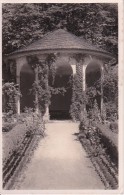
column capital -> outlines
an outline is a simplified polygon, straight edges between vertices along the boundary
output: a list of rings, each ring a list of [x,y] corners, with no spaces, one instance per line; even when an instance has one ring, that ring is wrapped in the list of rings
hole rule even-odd
[[[41,62],[43,62],[47,59],[48,55],[49,54],[40,54],[36,55],[37,59]]]
[[[73,73],[74,76],[76,73],[76,64],[71,64],[72,69]]]
[[[73,56],[69,56],[69,63],[70,65],[75,64],[76,66],[77,61],[76,60]]]
[[[93,63],[93,62],[98,64],[102,67],[104,63],[103,62],[102,60],[95,56],[91,55],[86,55],[85,57],[82,65],[86,65],[86,66],[91,63]]]
[[[27,60],[26,56],[21,56],[23,57],[19,57],[15,59],[16,63],[16,64],[20,65],[24,64],[23,65],[28,62],[27,61]]]
[[[26,64],[27,63],[27,59],[26,56],[22,56],[24,57],[20,57],[15,59],[16,65],[16,77],[17,75],[20,76],[20,73],[22,66]]]

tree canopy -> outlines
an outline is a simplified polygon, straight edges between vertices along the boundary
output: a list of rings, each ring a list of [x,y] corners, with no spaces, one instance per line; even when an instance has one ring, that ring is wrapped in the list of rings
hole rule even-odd
[[[65,4],[57,3],[25,3],[12,4],[5,3],[2,10],[3,20],[2,19],[3,25],[2,24],[3,32],[2,38],[3,42],[3,54],[7,54],[14,51],[19,48],[23,47],[36,40],[43,37],[44,34],[50,31],[61,28],[66,28],[70,32],[78,36],[83,37],[88,41],[112,53],[117,57],[118,51],[118,9],[117,4],[113,4],[89,3],[76,4],[72,3],[63,3]]]

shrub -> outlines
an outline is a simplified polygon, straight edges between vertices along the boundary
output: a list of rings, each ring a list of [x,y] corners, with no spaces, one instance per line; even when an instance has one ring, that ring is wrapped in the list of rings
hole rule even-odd
[[[23,141],[25,137],[30,137],[37,134],[40,135],[44,136],[44,124],[42,118],[39,114],[33,112],[33,110],[29,108],[28,110],[26,107],[25,113],[21,116],[23,119],[23,123],[17,125],[10,131],[6,133],[3,133],[3,163],[7,162],[6,161],[14,151],[18,150],[18,149]],[[8,123],[8,128],[9,130],[11,126],[12,128],[13,123]],[[18,120],[20,120],[19,118]]]
[[[107,117],[106,116],[106,107],[104,103],[103,106],[103,107],[101,111],[101,117],[103,124],[105,122]]]
[[[6,133],[3,133],[3,146],[2,144],[3,148],[3,163],[9,158],[13,151],[17,150],[19,146],[22,142],[26,134],[27,129],[26,128],[24,124],[20,124],[22,125],[17,125],[10,131]]]
[[[110,121],[114,121],[118,119],[118,110],[117,106],[113,103],[111,102],[109,102],[105,104],[106,108],[106,119]]]
[[[98,107],[97,101],[95,99],[93,106],[93,107],[91,110],[90,108],[87,115],[91,122],[92,124],[93,121],[97,123],[97,122],[101,122],[102,120],[101,119],[101,115],[100,111]]]
[[[95,156],[95,157],[99,155],[102,155],[105,151],[105,149],[101,143],[101,140],[99,135],[99,131],[97,127],[93,126],[92,127],[90,123],[89,126],[86,127],[88,128],[80,129],[79,138],[81,139],[83,138],[84,140],[88,140],[90,147],[90,155]],[[80,128],[84,127],[80,125]]]
[[[109,127],[110,127],[111,130],[116,133],[118,132],[118,123],[116,122],[111,122]]]
[[[16,116],[18,124],[21,124],[25,122],[25,117],[26,119],[27,115],[26,113],[20,113],[19,115],[17,114]]]
[[[118,137],[116,133],[109,130],[111,129],[107,128],[107,126],[100,124],[98,124],[97,127],[99,131],[99,136],[101,139],[101,143],[103,143],[103,144],[106,148],[107,155],[108,154],[111,158],[111,160],[117,164],[118,164]]]
[[[16,126],[16,123],[6,123],[8,122],[4,123],[4,124],[2,128],[3,133],[4,132],[8,132],[8,131],[12,130],[13,127]]]
[[[82,117],[79,127],[80,132],[81,131],[84,130],[88,128],[90,123],[88,117],[87,119],[87,115],[85,113]]]
[[[9,131],[17,124],[16,115],[14,115],[10,112],[6,113],[4,113],[2,119],[2,131],[4,132],[8,132]]]
[[[24,118],[24,122],[26,126],[28,134],[32,134],[37,132],[41,134],[42,135],[44,135],[44,129],[43,125],[44,125],[42,114],[34,112],[33,113],[33,109],[31,108],[26,108],[25,111],[26,117]]]
[[[20,93],[18,89],[18,85],[13,83],[14,82],[10,83],[8,82],[4,84],[2,88],[4,101],[3,100],[4,104],[4,109],[3,107],[4,112],[11,114],[9,113],[13,114],[16,113],[16,101],[18,96],[20,96]]]

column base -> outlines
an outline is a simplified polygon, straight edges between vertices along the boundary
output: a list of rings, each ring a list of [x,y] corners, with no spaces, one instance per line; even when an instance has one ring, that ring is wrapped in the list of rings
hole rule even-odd
[[[47,106],[46,110],[45,115],[44,113],[43,119],[46,123],[47,122],[50,120],[49,112],[49,108]]]
[[[20,115],[20,98],[18,98],[17,103],[17,114]]]

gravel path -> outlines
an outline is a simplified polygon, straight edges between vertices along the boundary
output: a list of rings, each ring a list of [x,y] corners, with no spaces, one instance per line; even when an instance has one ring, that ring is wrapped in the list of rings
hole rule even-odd
[[[74,123],[70,121],[54,121],[46,125],[46,130],[47,136],[39,142],[38,148],[35,151],[30,163],[25,171],[23,180],[19,186],[17,182],[15,189],[24,190],[45,190],[50,189],[67,190],[72,189],[70,190],[79,189],[104,189],[104,186],[99,177],[95,171],[93,166],[84,150],[74,134],[78,132],[78,123]]]

